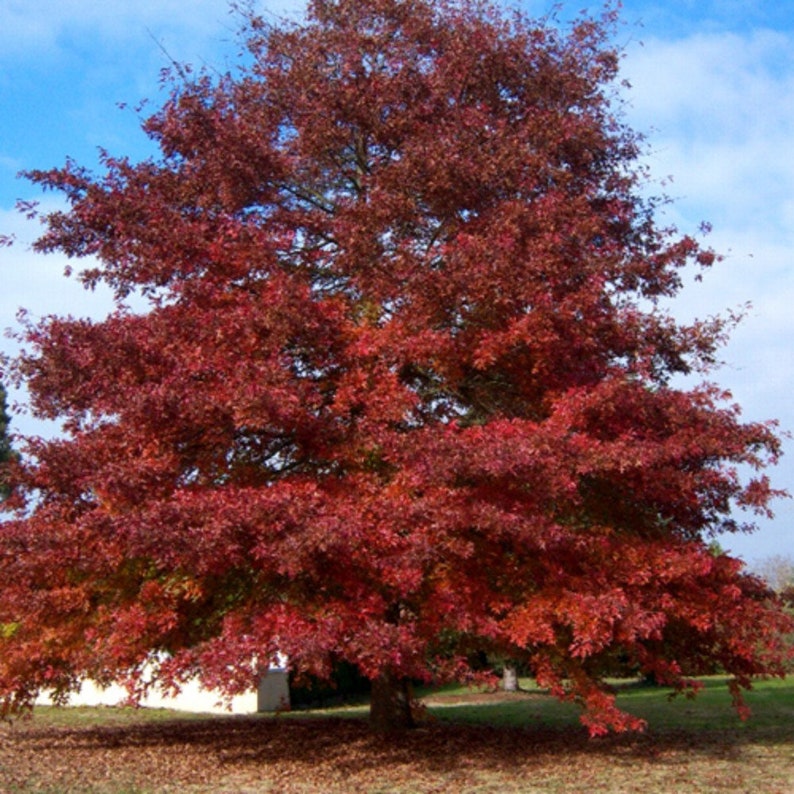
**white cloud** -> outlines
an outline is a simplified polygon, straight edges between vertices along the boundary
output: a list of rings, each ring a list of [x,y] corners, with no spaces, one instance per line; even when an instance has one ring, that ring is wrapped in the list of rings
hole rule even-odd
[[[168,38],[180,51],[174,54],[180,59],[186,59],[180,50],[190,42],[203,42],[220,37],[233,38],[238,25],[230,16],[230,4],[223,0],[106,0],[5,0],[0,6],[0,60],[9,58],[32,60],[47,52],[57,51],[66,36],[73,34],[84,36],[88,31],[95,37],[95,41],[118,46],[129,40],[140,40],[150,32],[157,39]],[[267,12],[281,16],[294,16],[303,9],[304,3],[297,0],[270,0],[259,5]]]
[[[26,219],[24,215],[12,210],[0,210],[0,227],[4,234],[11,235],[16,239],[11,247],[0,248],[0,271],[3,285],[0,291],[0,333],[5,333],[7,329],[19,327],[15,317],[20,309],[30,310],[31,317],[40,317],[51,314],[98,317],[106,314],[112,307],[111,292],[100,287],[93,291],[88,291],[74,278],[66,278],[63,273],[68,264],[81,269],[90,265],[89,261],[71,262],[62,254],[41,255],[33,251],[31,245],[42,229],[37,223]],[[43,212],[54,210],[58,205],[53,201],[40,205]],[[7,352],[11,346],[5,339],[1,349]]]
[[[7,334],[22,331],[16,315],[22,309],[27,310],[31,320],[51,315],[100,318],[106,316],[113,306],[110,290],[100,287],[94,291],[88,291],[74,278],[64,277],[64,268],[70,263],[66,256],[59,254],[43,256],[32,251],[30,246],[41,231],[41,227],[14,210],[0,210],[0,230],[15,237],[15,243],[9,247],[0,247],[0,273],[2,277],[0,292],[0,350],[7,355],[14,355],[19,352],[19,344]],[[22,434],[55,435],[60,431],[56,423],[33,420],[24,408],[27,402],[26,391],[5,383],[8,388],[9,404],[17,409],[12,417],[11,430]],[[46,211],[53,210],[58,206],[52,199],[40,207]],[[80,267],[88,266],[88,261],[80,263]]]
[[[794,135],[794,38],[778,32],[759,31],[745,37],[734,34],[697,35],[677,41],[650,40],[642,47],[632,47],[625,62],[624,72],[632,84],[630,120],[639,130],[650,131],[652,168],[658,177],[674,176],[674,193],[688,203],[709,204],[731,223],[757,228],[759,224],[790,224],[794,179],[794,161],[788,155]]]
[[[750,299],[771,332],[794,331],[794,314],[783,307],[794,304],[794,161],[789,154],[794,148],[794,37],[762,30],[744,37],[733,34],[701,34],[675,41],[653,39],[629,52],[623,71],[631,82],[629,122],[642,131],[649,130],[650,154],[646,157],[655,178],[673,177],[666,189],[676,201],[668,210],[669,218],[685,231],[693,231],[703,219],[714,223],[714,232],[707,242],[728,257],[694,291],[697,303],[716,311],[718,301],[729,307]]]
[[[743,37],[735,34],[696,35],[676,41],[649,40],[644,46],[630,50],[623,71],[632,83],[630,121],[639,130],[649,130],[650,153],[647,159],[655,178],[673,177],[666,189],[675,199],[667,214],[684,231],[693,231],[702,220],[714,222],[714,232],[706,241],[727,258],[704,277],[703,283],[689,286],[675,303],[682,313],[706,315],[750,300],[754,307],[745,326],[754,332],[739,331],[746,343],[757,345],[760,359],[763,347],[786,344],[794,334],[794,261],[794,160],[788,155],[794,148],[794,39],[778,32],[760,31]]]
[[[648,39],[628,52],[624,70],[634,87],[634,106],[640,113],[652,117],[659,125],[689,117],[692,131],[718,128],[721,137],[736,130],[759,124],[766,128],[770,119],[766,114],[772,110],[774,122],[779,116],[772,105],[784,99],[790,108],[790,98],[785,95],[794,82],[791,72],[794,56],[791,51],[791,37],[783,32],[759,30],[745,36],[732,33],[696,34],[684,39],[672,40]],[[758,109],[763,109],[765,116],[759,119]]]
[[[728,364],[713,377],[732,391],[747,420],[779,419],[783,430],[794,431],[794,408],[789,397],[794,391],[794,310],[794,160],[789,156],[794,149],[794,35],[758,29],[741,36],[735,33],[701,33],[675,40],[652,38],[628,51],[622,71],[630,82],[628,122],[648,135],[650,153],[646,159],[655,178],[673,180],[665,189],[676,201],[668,210],[668,219],[689,233],[703,220],[714,222],[714,232],[706,241],[726,257],[699,283],[688,285],[672,305],[677,317],[707,316],[751,301],[752,307],[723,352]],[[758,535],[723,538],[723,545],[750,561],[778,552],[794,553],[793,502],[778,502],[775,522],[764,522]],[[794,443],[786,439],[781,465],[770,473],[775,484],[794,492]]]

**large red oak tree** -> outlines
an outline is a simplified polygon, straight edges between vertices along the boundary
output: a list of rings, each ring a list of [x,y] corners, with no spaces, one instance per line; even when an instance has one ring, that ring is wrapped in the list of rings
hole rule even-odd
[[[637,727],[640,722],[618,711],[601,678],[616,660],[678,687],[718,666],[734,675],[736,698],[753,676],[783,672],[785,619],[761,581],[742,572],[742,563],[708,548],[713,533],[741,529],[732,516],[738,507],[765,513],[774,494],[762,472],[745,482],[736,470],[763,469],[780,451],[772,425],[747,422],[714,386],[679,387],[677,376],[712,368],[730,321],[679,324],[660,306],[681,288],[681,268],[711,265],[714,254],[657,223],[657,203],[644,197],[637,136],[621,122],[611,19],[582,18],[565,31],[473,3],[422,0],[313,0],[303,23],[275,25],[245,14],[243,28],[249,55],[234,75],[180,74],[162,108],[143,124],[161,154],[140,164],[104,155],[99,177],[74,164],[29,175],[36,184],[62,192],[70,208],[49,214],[36,250],[91,258],[80,278],[114,288],[118,308],[102,322],[52,316],[25,328],[26,350],[12,370],[29,387],[34,415],[63,421],[64,435],[56,440],[29,439],[0,536],[0,694],[6,714],[26,707],[41,689],[65,694],[86,677],[141,688],[140,665],[154,658],[164,688],[195,677],[230,694],[252,687],[279,651],[297,673],[324,675],[343,660],[373,682],[372,719],[378,729],[411,724],[408,680],[470,679],[483,652],[525,664],[557,695],[581,701],[590,732]],[[146,311],[129,309],[129,295],[145,296]]]

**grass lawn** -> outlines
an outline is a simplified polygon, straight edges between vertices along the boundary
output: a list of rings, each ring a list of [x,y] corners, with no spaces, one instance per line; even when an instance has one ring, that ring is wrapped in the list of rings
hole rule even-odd
[[[696,700],[669,699],[667,690],[636,685],[623,687],[618,701],[624,708],[649,721],[647,732],[590,740],[579,724],[577,708],[560,703],[523,681],[524,691],[516,694],[480,693],[461,688],[422,693],[428,710],[418,729],[400,737],[375,737],[366,730],[366,705],[269,716],[225,717],[178,714],[161,710],[41,708],[32,720],[0,726],[0,792],[127,794],[147,792],[355,792],[359,794],[419,794],[446,791],[495,794],[506,792],[687,792],[751,792],[755,794],[792,794],[794,790],[794,680],[761,682],[748,697],[754,718],[743,724],[733,712],[723,679],[713,678]]]

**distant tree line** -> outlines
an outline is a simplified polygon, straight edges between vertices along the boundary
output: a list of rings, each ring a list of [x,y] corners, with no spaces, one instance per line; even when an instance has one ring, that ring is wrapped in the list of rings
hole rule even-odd
[[[0,500],[5,500],[9,494],[9,488],[3,470],[6,464],[13,458],[15,454],[12,448],[8,430],[10,422],[10,418],[7,411],[7,395],[4,386],[0,383]]]
[[[764,579],[772,590],[790,607],[794,607],[794,557],[787,555],[772,555],[761,560],[753,566],[756,573]]]

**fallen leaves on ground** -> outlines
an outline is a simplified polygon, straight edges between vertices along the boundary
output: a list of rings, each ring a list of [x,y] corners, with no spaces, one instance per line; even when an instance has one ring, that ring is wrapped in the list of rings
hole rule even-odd
[[[31,720],[0,727],[0,792],[68,792],[261,792],[278,793],[335,792],[425,794],[451,791],[484,793],[587,790],[629,792],[672,791],[679,785],[693,792],[729,791],[782,792],[789,773],[781,766],[792,759],[792,747],[745,746],[736,736],[636,735],[588,741],[584,733],[536,728],[516,729],[429,723],[400,736],[374,736],[362,719],[232,716],[85,725],[61,725]]]

